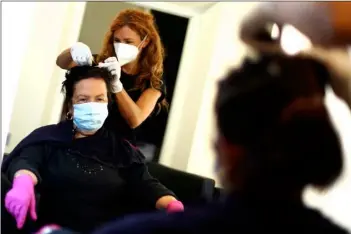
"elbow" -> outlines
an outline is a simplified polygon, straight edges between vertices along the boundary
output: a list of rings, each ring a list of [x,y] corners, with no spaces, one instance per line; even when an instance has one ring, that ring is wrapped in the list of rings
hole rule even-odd
[[[128,122],[128,123],[130,127],[130,128],[135,129],[140,126],[143,122],[140,118],[134,118],[129,121]]]
[[[147,117],[144,116],[141,111],[138,114],[131,116],[128,118],[127,117],[127,122],[130,128],[135,129],[141,125],[145,120]]]
[[[62,69],[65,69],[60,58],[60,56],[58,56],[56,60],[56,65]]]

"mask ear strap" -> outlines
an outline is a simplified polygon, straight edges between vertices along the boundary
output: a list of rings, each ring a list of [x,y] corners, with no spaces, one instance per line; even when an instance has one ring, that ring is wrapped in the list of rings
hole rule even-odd
[[[143,44],[147,38],[148,36],[147,34],[143,39],[138,46],[139,49],[139,46]]]

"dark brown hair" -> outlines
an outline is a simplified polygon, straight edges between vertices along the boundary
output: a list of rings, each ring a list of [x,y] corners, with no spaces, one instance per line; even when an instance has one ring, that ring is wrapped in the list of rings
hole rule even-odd
[[[338,137],[332,125],[323,101],[325,83],[329,75],[324,66],[312,60],[297,57],[289,58],[281,56],[262,57],[257,63],[247,59],[241,67],[230,72],[226,78],[220,82],[216,103],[216,110],[217,122],[220,133],[232,144],[242,146],[245,150],[245,154],[241,168],[245,182],[254,186],[259,185],[273,184],[286,187],[290,189],[302,188],[309,184],[321,187],[329,186],[340,174],[342,170],[342,154]]]
[[[63,81],[61,91],[64,95],[64,101],[62,110],[61,115],[61,121],[66,119],[70,108],[72,99],[74,92],[74,90],[76,83],[84,79],[93,78],[100,78],[104,80],[106,84],[108,94],[109,102],[111,99],[112,84],[111,82],[113,79],[107,69],[89,66],[76,66],[67,71],[65,77],[66,79]]]

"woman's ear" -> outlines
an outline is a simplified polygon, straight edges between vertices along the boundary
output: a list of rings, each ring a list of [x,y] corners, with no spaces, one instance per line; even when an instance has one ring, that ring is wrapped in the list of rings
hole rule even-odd
[[[73,105],[71,101],[67,104],[67,109],[66,118],[70,120],[71,119],[72,119],[74,114],[73,111],[74,113],[73,109]]]
[[[146,37],[142,43],[141,45],[141,49],[145,48],[150,42],[150,40],[149,36],[146,36]]]

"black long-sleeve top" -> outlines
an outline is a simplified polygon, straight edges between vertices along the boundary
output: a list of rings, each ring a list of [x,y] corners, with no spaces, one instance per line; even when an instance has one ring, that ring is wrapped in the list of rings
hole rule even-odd
[[[141,153],[126,141],[113,137],[106,129],[101,129],[93,136],[72,140],[72,144],[64,144],[42,143],[29,146],[23,149],[18,157],[14,158],[9,166],[7,173],[11,180],[18,170],[25,169],[34,173],[39,180],[35,190],[41,195],[37,210],[38,214],[38,225],[53,223],[78,231],[87,231],[128,212],[128,208],[146,204],[150,207],[155,207],[156,201],[161,197],[167,195],[175,196],[172,192],[166,188],[149,174],[146,166],[143,162]]]

